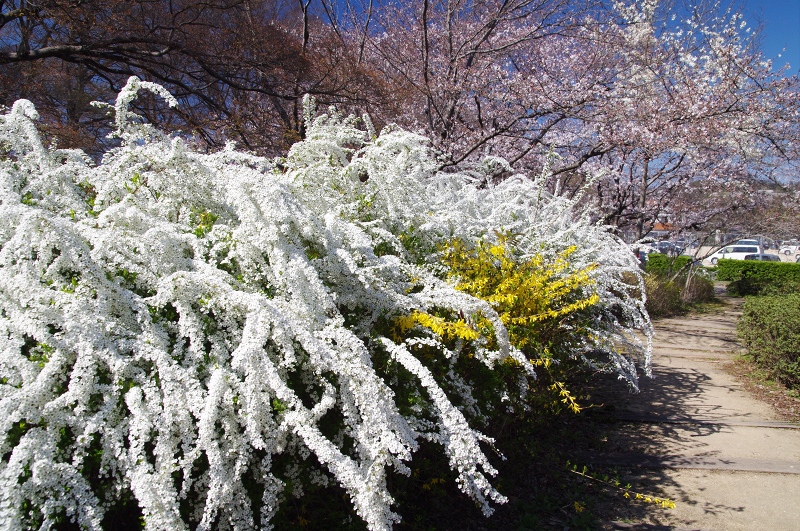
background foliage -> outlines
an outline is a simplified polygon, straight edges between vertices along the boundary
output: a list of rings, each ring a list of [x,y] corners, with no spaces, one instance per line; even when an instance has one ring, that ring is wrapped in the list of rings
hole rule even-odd
[[[790,388],[800,390],[800,293],[795,293],[776,296],[747,297],[738,327],[739,336],[752,359],[773,378]]]
[[[692,257],[685,255],[671,256],[659,253],[652,253],[647,256],[646,270],[648,273],[663,276],[670,276],[678,273],[684,270],[686,265],[694,259]]]
[[[767,292],[771,293],[796,291],[800,283],[800,264],[792,263],[768,262],[744,260],[720,260],[718,264],[717,279],[723,281],[730,281],[727,291],[737,295],[756,295]]]
[[[645,280],[646,296],[646,307],[651,317],[664,317],[684,313],[690,309],[693,304],[708,302],[714,299],[714,289],[713,282],[703,268],[691,263],[694,259],[688,256],[681,255],[674,257],[662,254],[654,253],[648,255]]]

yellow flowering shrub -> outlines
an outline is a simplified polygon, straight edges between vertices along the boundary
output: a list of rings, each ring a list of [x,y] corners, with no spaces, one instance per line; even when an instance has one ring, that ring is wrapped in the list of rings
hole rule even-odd
[[[560,380],[558,362],[575,356],[576,349],[587,343],[589,332],[581,324],[588,310],[598,304],[600,297],[593,289],[593,281],[590,274],[595,264],[575,271],[571,266],[568,258],[577,249],[570,247],[551,258],[541,254],[530,257],[516,256],[509,237],[501,237],[497,243],[480,242],[472,247],[459,238],[451,241],[443,248],[442,261],[447,268],[447,278],[455,283],[456,289],[490,302],[508,331],[510,343],[522,352],[532,365],[541,369],[549,377],[538,387],[546,394],[550,409],[580,411],[577,402]],[[454,315],[450,312],[430,312],[414,311],[395,320],[400,335],[407,335],[416,325],[429,330],[446,342],[473,342],[483,337],[487,348],[494,348],[494,330],[489,320],[480,314],[470,316]],[[512,374],[523,373],[512,358],[508,358],[506,364]],[[462,346],[469,358],[473,357],[468,347]],[[429,351],[427,359],[434,358],[434,353]]]
[[[589,273],[597,266],[593,265],[577,271],[570,271],[569,257],[577,249],[573,246],[558,254],[554,260],[547,260],[542,254],[527,258],[515,257],[506,238],[501,238],[500,242],[492,245],[483,243],[471,249],[461,240],[452,241],[445,252],[444,261],[450,268],[450,277],[457,280],[456,288],[488,301],[495,308],[507,329],[512,344],[530,356],[539,357],[549,357],[555,333],[575,315],[581,311],[599,302],[599,296],[590,289],[593,283]]]

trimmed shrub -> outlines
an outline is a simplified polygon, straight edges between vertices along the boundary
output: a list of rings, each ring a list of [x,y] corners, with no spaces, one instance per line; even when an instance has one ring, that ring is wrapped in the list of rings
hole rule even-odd
[[[781,296],[753,297],[747,299],[743,308],[743,314],[738,325],[738,333],[745,347],[755,362],[777,380],[794,389],[800,388],[800,293]]]
[[[788,280],[780,283],[772,283],[761,286],[760,290],[758,294],[764,296],[770,296],[800,293],[800,282]]]
[[[646,268],[647,273],[659,275],[671,275],[680,270],[689,262],[693,259],[691,256],[681,255],[674,257],[662,254],[653,253],[648,256]]]
[[[734,260],[723,259],[718,262],[717,280],[731,281],[728,287],[728,292],[737,295],[756,295],[768,292],[775,293],[796,292],[800,283],[800,264],[756,261]]]

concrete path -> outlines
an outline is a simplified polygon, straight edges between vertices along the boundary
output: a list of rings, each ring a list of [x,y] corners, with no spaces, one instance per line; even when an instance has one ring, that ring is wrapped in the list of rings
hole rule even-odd
[[[750,396],[724,368],[740,351],[735,329],[742,301],[738,299],[726,299],[727,307],[719,313],[694,315],[657,321],[654,354],[654,380],[642,380],[640,395],[614,395],[613,428],[604,446],[587,457],[592,463],[619,466],[621,478],[644,492],[670,497],[678,506],[672,510],[652,509],[649,523],[617,522],[610,529],[695,529],[725,531],[748,530],[800,530],[800,426],[778,420],[769,406]]]

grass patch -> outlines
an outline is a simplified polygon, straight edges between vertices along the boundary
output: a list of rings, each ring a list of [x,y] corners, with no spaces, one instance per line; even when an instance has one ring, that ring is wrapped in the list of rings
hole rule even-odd
[[[695,303],[690,306],[691,313],[706,314],[720,313],[730,306],[718,298],[715,298],[709,301]]]
[[[736,357],[726,368],[739,380],[747,391],[771,406],[779,418],[791,422],[800,423],[800,390],[791,389],[781,383],[770,376],[769,372],[760,367],[749,354],[745,353]]]

